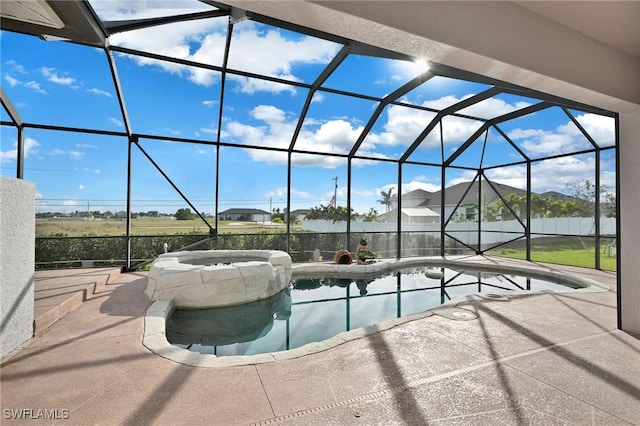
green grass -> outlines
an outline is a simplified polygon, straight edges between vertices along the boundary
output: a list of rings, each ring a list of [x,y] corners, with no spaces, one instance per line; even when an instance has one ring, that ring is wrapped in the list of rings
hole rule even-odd
[[[86,236],[122,236],[126,234],[126,223],[124,219],[73,220],[64,218],[65,219],[36,219],[36,237],[67,236],[71,237]],[[209,227],[200,219],[187,220],[153,219],[131,219],[132,235],[162,235],[185,234],[209,234]],[[285,232],[287,225],[281,224],[264,225],[260,223],[246,222],[220,221],[218,225],[218,233],[225,233]],[[293,228],[299,231],[299,226]],[[210,225],[214,225],[213,218]]]
[[[533,261],[590,268],[594,268],[595,264],[595,248],[592,238],[582,242],[576,238],[566,238],[562,237],[556,238],[551,237],[542,239],[533,240],[531,247],[531,260]],[[524,243],[519,242],[516,244],[512,244],[507,248],[498,248],[489,252],[488,254],[507,257],[517,259],[526,259],[526,252]],[[613,271],[617,270],[616,256],[610,256],[605,252],[601,252],[600,257],[601,269]],[[605,245],[610,242],[608,239],[601,244]]]

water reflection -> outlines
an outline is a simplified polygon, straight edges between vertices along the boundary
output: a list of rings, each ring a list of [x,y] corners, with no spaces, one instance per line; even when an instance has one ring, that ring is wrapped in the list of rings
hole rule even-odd
[[[269,298],[237,306],[224,307],[207,309],[176,309],[166,322],[166,333],[167,339],[170,343],[183,345],[198,344],[210,346],[220,346],[253,341],[269,333],[275,320],[288,320],[291,315],[291,298],[289,290],[285,290]]]

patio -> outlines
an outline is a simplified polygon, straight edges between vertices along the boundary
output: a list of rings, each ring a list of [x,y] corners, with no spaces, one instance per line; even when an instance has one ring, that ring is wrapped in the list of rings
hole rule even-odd
[[[459,304],[480,314],[476,321],[455,321],[436,316],[420,319],[302,358],[238,367],[208,369],[181,365],[156,356],[142,346],[143,316],[150,302],[143,292],[147,282],[145,272],[121,273],[117,270],[36,271],[36,311],[59,309],[64,300],[51,304],[57,289],[73,298],[74,291],[84,292],[87,286],[97,289],[67,315],[59,311],[60,319],[3,361],[1,372],[3,421],[9,425],[49,414],[57,424],[385,424],[640,424],[640,340],[616,328],[616,273],[554,265],[539,265],[597,280],[611,288],[606,292],[528,295],[506,302],[483,300],[463,301]],[[514,263],[504,259],[475,257],[473,261]]]

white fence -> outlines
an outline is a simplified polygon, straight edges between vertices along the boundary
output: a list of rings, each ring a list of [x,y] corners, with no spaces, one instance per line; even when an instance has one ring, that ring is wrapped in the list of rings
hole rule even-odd
[[[544,218],[531,220],[531,232],[535,233],[565,235],[594,236],[596,228],[594,218]],[[517,220],[510,221],[482,222],[482,244],[494,244],[511,240],[515,237],[514,233],[524,233],[524,228]],[[468,244],[478,244],[478,223],[468,222],[448,223],[446,231],[461,241]],[[342,221],[334,222],[327,220],[302,220],[302,226],[303,230],[323,233],[346,232],[346,222]],[[385,222],[359,222],[351,222],[351,233],[397,232],[398,223]],[[402,232],[440,232],[440,223],[402,223]],[[616,235],[616,218],[611,218],[600,218],[600,235]],[[532,238],[539,237],[532,234]]]

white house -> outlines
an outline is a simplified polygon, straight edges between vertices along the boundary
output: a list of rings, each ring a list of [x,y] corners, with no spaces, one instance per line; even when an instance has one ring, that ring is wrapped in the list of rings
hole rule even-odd
[[[482,181],[480,192],[478,190],[478,182],[464,182],[444,188],[444,216],[446,221],[454,212],[463,215],[466,221],[477,221],[478,204],[487,205],[499,199],[504,198],[513,193],[519,196],[526,196],[526,190],[521,189],[493,182]],[[402,223],[424,223],[439,222],[442,211],[443,191],[431,192],[423,190],[415,190],[402,195]],[[397,214],[398,198],[394,195],[391,206],[392,210],[382,217],[388,222],[397,222]],[[483,202],[479,204],[478,197],[479,192]]]
[[[218,219],[221,220],[247,221],[254,222],[270,222],[272,217],[271,213],[259,209],[245,208],[232,208],[218,213]]]
[[[403,207],[401,210],[401,223],[435,223],[440,222],[440,215],[427,207]],[[384,222],[397,223],[398,219],[398,209],[396,208],[380,216]]]

